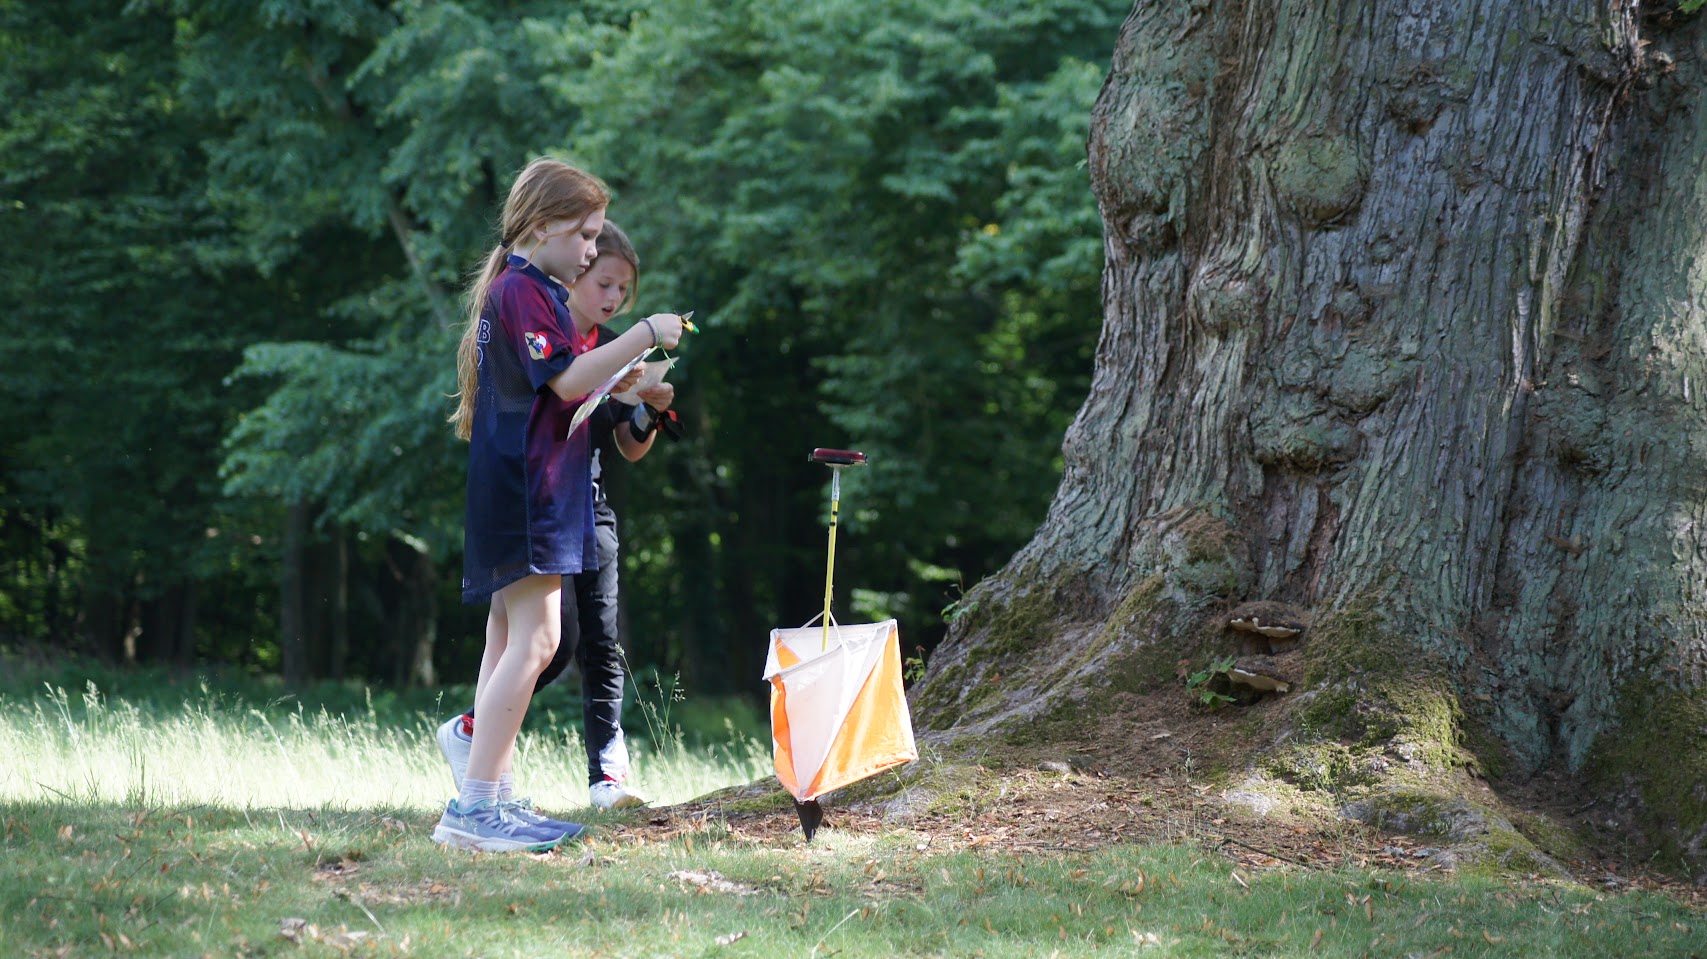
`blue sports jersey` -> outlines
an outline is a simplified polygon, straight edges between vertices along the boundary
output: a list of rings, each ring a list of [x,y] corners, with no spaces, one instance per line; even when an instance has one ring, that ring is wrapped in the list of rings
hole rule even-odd
[[[567,308],[567,290],[520,257],[512,255],[504,272],[492,283],[478,328],[478,385],[471,429],[465,525],[463,602],[479,603],[503,587],[531,574],[573,574],[598,567],[588,429],[567,436],[570,419],[579,402],[565,403],[546,385],[592,344],[578,335]]]

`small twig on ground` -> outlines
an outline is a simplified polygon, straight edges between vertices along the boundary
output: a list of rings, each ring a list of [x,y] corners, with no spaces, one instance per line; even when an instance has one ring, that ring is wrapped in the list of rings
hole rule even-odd
[[[1258,847],[1223,834],[1221,838],[1222,844],[1228,844],[1235,845],[1271,858],[1312,869],[1321,869],[1318,865],[1305,861],[1278,854],[1269,850]]]
[[[386,934],[385,928],[361,900],[347,890],[339,889],[335,894],[338,898],[342,898],[358,907],[376,927],[382,935]]]
[[[820,949],[831,935],[832,935],[843,925],[862,911],[856,908],[849,913],[823,936],[813,947],[809,955],[815,957]]]

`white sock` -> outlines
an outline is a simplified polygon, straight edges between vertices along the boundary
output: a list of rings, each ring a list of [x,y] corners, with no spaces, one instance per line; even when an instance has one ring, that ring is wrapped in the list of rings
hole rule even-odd
[[[501,802],[509,802],[515,798],[515,786],[513,772],[507,771],[501,773],[497,785],[497,799]]]
[[[470,810],[475,804],[485,801],[496,801],[499,797],[499,782],[477,780],[470,778],[465,778],[457,800],[458,806],[464,810]]]

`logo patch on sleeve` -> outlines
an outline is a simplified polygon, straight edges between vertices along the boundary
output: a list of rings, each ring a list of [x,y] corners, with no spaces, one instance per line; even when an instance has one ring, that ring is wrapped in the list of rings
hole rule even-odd
[[[553,351],[552,345],[543,333],[533,332],[524,333],[524,339],[534,360],[544,360],[549,358]]]

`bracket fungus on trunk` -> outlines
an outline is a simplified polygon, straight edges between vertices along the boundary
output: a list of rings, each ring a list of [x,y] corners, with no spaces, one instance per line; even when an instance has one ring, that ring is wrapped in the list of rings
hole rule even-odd
[[[1309,624],[1310,617],[1308,612],[1290,604],[1271,601],[1256,601],[1242,604],[1230,612],[1226,626],[1240,633],[1247,652],[1275,654],[1289,651],[1301,645],[1303,635]]]
[[[1235,686],[1242,686],[1260,692],[1288,693],[1295,681],[1290,672],[1268,656],[1248,656],[1237,659],[1227,672],[1228,681]]]

